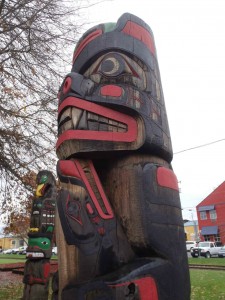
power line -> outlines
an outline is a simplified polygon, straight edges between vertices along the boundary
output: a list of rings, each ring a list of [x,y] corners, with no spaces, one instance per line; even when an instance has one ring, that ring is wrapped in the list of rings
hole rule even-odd
[[[177,154],[188,151],[203,147],[211,145],[225,140],[225,138],[218,140],[212,142],[197,146],[190,148],[185,149],[174,153],[174,155]]]

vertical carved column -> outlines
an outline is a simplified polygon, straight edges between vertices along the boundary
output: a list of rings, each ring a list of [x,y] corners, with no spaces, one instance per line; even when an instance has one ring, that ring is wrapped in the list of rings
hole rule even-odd
[[[81,38],[75,48],[71,73],[66,76],[59,91],[58,128],[59,133],[56,147],[59,160],[57,170],[62,189],[59,194],[57,202],[59,216],[57,221],[59,256],[59,299],[118,299],[179,300],[188,300],[190,296],[190,286],[184,232],[177,181],[171,166],[172,156],[172,148],[153,35],[149,26],[136,16],[126,13],[115,23],[100,24],[87,31]]]
[[[23,300],[29,300],[37,299],[48,300],[48,293],[50,273],[50,258],[52,254],[52,240],[54,231],[54,227],[56,199],[56,182],[51,172],[43,170],[39,172],[36,179],[37,186],[36,190],[36,194],[33,201],[31,215],[30,227],[28,235],[28,246],[26,255],[27,259],[25,264],[23,281],[24,285],[24,289]]]

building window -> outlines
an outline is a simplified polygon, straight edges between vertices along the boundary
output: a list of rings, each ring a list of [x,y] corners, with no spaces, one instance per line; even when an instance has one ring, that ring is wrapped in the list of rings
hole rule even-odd
[[[200,214],[200,219],[202,220],[206,220],[207,218],[206,211],[201,211]]]
[[[11,242],[13,247],[14,245],[15,247],[16,242],[17,241],[13,240]]]
[[[215,236],[215,242],[221,242],[220,235],[218,234],[216,235]]]
[[[19,246],[24,246],[24,240],[19,240]]]
[[[206,241],[210,241],[210,235],[204,235],[204,240]]]
[[[217,217],[216,210],[210,210],[210,219],[217,219]]]

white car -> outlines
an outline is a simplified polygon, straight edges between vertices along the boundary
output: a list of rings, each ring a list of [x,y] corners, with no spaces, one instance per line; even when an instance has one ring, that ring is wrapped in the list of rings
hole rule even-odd
[[[18,254],[19,250],[19,248],[16,248],[12,249],[12,254]]]
[[[27,246],[21,246],[19,249],[18,254],[26,254],[26,252]]]
[[[222,258],[225,257],[225,246],[222,246],[220,250],[218,252],[218,257]]]
[[[6,249],[8,250],[3,250],[3,252],[1,253],[6,254],[12,254],[12,249]]]
[[[202,256],[206,258],[209,258],[213,256],[218,256],[219,249],[220,251],[221,249],[221,243],[216,242],[204,241],[203,242],[199,242],[197,246],[191,249],[191,253],[192,257],[197,257]]]
[[[197,242],[195,241],[186,241],[186,249],[187,251],[191,251],[191,249],[197,246]]]

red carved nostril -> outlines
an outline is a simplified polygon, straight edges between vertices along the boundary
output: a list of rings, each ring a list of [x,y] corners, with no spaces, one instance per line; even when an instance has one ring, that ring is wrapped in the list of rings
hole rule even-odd
[[[63,92],[64,94],[68,93],[68,92],[70,89],[72,83],[72,79],[69,77],[67,77],[64,83],[63,88]]]
[[[123,93],[123,89],[119,86],[113,85],[106,85],[102,87],[101,88],[100,92],[102,96],[121,97]]]

